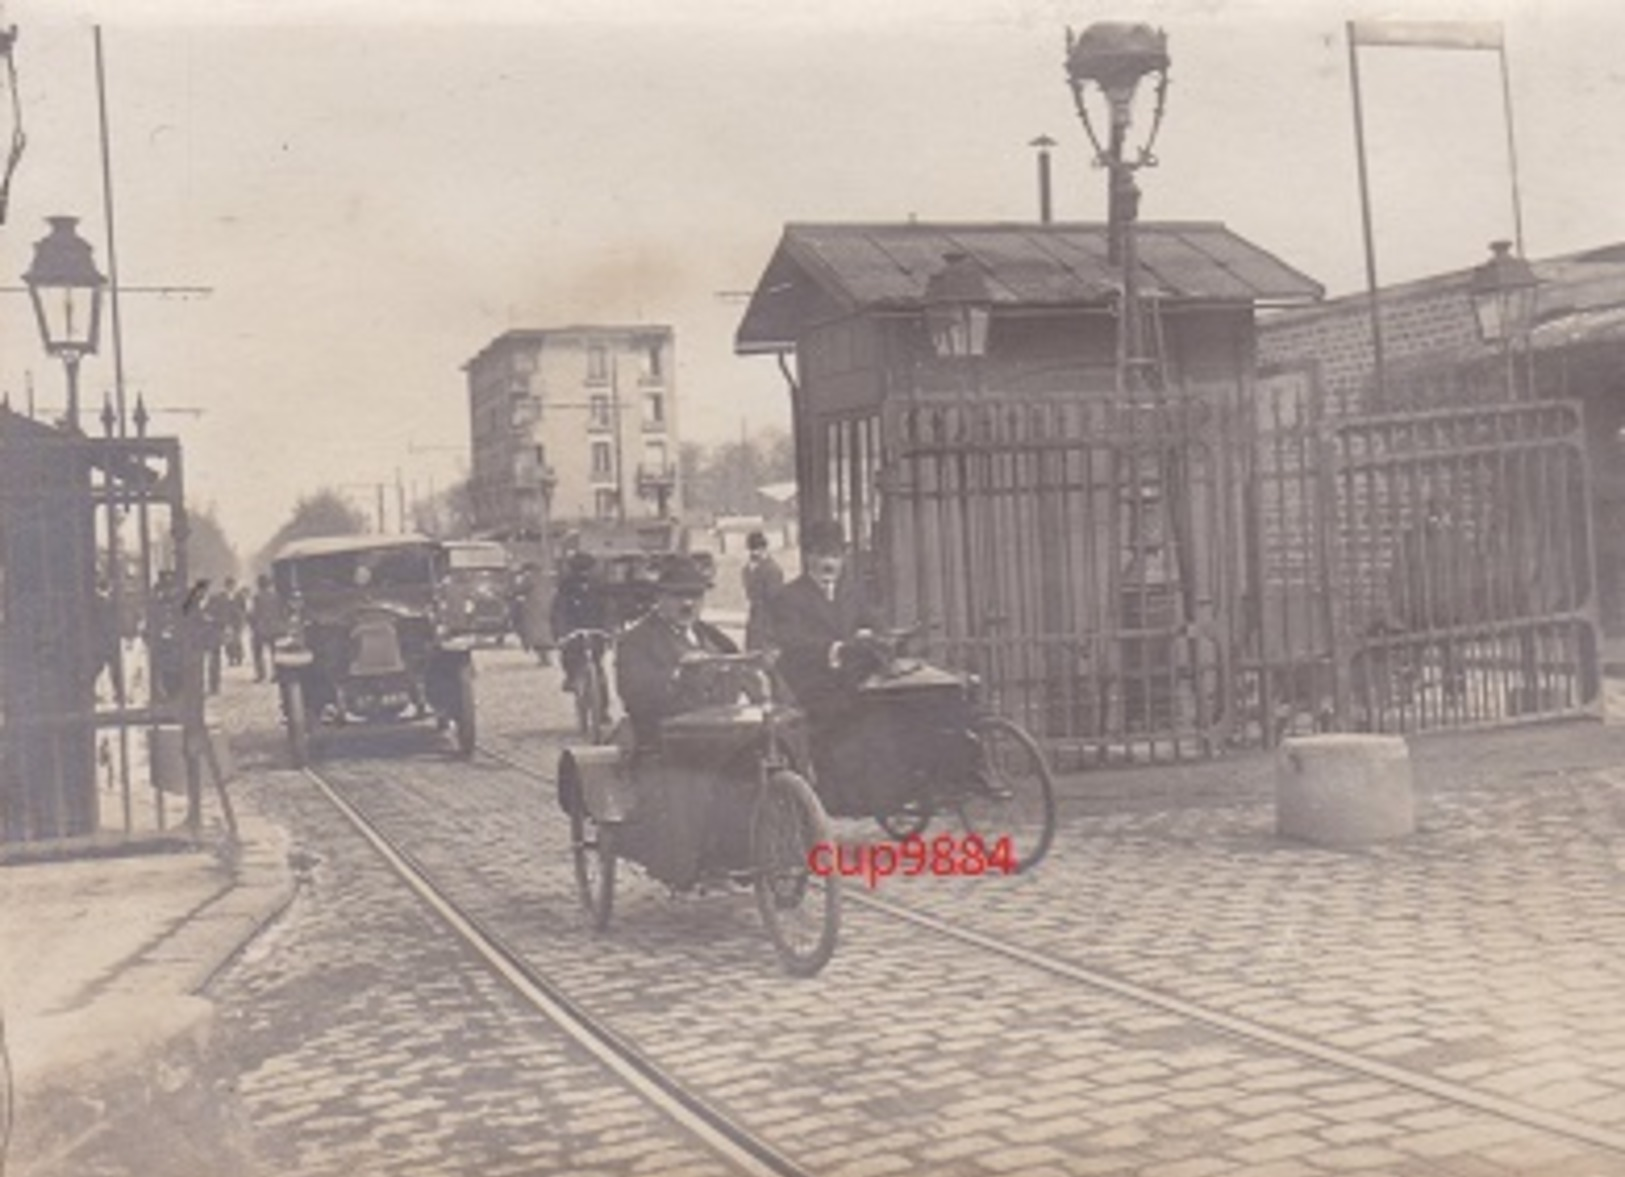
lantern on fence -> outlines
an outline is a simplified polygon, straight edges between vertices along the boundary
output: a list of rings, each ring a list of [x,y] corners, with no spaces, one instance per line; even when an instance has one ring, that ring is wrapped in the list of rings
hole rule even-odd
[[[1470,296],[1481,340],[1490,344],[1510,344],[1526,336],[1533,326],[1537,301],[1538,281],[1531,266],[1522,258],[1511,254],[1511,242],[1503,240],[1491,243],[1492,258],[1473,271],[1470,287]]]
[[[978,358],[986,355],[992,305],[992,297],[983,267],[968,254],[961,252],[945,254],[943,268],[933,273],[927,282],[924,294],[924,313],[934,353],[941,358]]]

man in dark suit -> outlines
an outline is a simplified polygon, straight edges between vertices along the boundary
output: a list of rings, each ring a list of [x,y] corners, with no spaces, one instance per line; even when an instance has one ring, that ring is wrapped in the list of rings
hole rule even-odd
[[[839,716],[855,699],[852,688],[874,664],[863,656],[876,621],[853,577],[842,575],[846,565],[842,530],[837,522],[811,522],[803,531],[803,573],[777,593],[772,604],[772,628],[780,653],[778,671],[815,726]]]
[[[656,585],[658,593],[653,609],[621,635],[616,645],[616,687],[632,726],[635,745],[642,750],[658,747],[661,720],[707,702],[695,694],[695,687],[680,670],[684,662],[702,654],[737,653],[735,642],[698,617],[710,582],[690,558],[675,555],[663,563]]]

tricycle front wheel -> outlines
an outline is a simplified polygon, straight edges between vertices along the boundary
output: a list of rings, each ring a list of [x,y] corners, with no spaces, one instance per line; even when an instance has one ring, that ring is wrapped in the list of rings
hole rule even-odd
[[[840,901],[838,876],[813,874],[810,862],[814,849],[830,839],[827,817],[813,789],[804,778],[789,769],[770,773],[757,799],[752,820],[752,852],[755,898],[773,947],[786,971],[796,976],[813,976],[825,966],[835,949],[840,919]]]

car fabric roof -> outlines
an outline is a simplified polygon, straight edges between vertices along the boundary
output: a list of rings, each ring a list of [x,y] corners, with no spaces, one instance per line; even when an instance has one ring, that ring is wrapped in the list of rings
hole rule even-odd
[[[425,545],[438,545],[439,541],[419,534],[409,533],[396,535],[358,535],[319,537],[292,541],[282,547],[274,558],[274,562],[333,554]]]

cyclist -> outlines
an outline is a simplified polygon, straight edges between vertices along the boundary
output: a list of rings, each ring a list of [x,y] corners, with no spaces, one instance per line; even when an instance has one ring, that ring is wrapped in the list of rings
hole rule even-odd
[[[602,630],[606,628],[606,603],[597,572],[597,561],[589,553],[577,552],[569,555],[564,574],[560,579],[550,609],[550,622],[555,642],[559,645],[564,676],[562,689],[569,694],[575,690],[578,677],[588,658],[601,659],[602,652],[595,643],[566,641],[571,634],[585,630]]]

